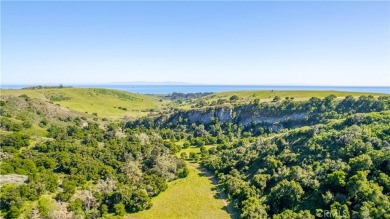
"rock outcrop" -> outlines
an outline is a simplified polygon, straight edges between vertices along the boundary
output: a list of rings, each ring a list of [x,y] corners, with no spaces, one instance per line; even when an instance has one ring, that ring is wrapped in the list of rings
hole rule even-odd
[[[250,125],[254,122],[258,124],[263,123],[271,125],[277,123],[289,121],[300,121],[305,119],[306,114],[302,112],[285,115],[278,115],[266,113],[261,110],[255,108],[250,105],[238,107],[221,107],[202,109],[197,109],[186,111],[179,112],[175,113],[169,117],[161,123],[174,122],[180,118],[183,119],[188,119],[188,123],[199,123],[207,125],[211,123],[215,118],[222,122],[231,122],[235,124],[246,126]]]

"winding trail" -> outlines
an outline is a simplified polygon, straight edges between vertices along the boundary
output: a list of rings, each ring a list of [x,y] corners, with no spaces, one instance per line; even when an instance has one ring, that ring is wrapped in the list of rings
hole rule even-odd
[[[224,202],[225,206],[226,209],[232,219],[234,219],[238,218],[238,217],[233,209],[233,207],[229,204],[226,193],[219,188],[218,180],[217,179],[215,175],[205,168],[201,167],[198,163],[185,162],[188,164],[186,165],[190,165],[193,167],[197,169],[207,176],[214,185],[218,194],[220,198]]]

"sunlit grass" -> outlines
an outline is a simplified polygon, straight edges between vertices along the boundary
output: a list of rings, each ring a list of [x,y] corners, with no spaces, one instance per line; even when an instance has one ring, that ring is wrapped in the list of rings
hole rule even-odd
[[[179,179],[169,183],[168,189],[154,198],[152,200],[153,205],[151,209],[134,214],[127,215],[125,218],[129,219],[138,218],[143,218],[147,219],[156,218],[162,218],[166,219],[175,218],[184,218],[189,219],[204,218],[230,218],[228,213],[224,209],[224,204],[223,200],[219,199],[214,186],[208,177],[204,176],[197,168],[198,164],[192,163],[188,163],[188,165],[190,172],[188,176],[183,179]]]
[[[88,112],[88,114],[97,113],[99,117],[113,118],[116,119],[126,116],[134,118],[138,117],[145,116],[152,111],[158,111],[162,104],[157,96],[145,95],[138,94],[121,91],[105,89],[100,89],[88,88],[84,89],[78,88],[64,88],[60,89],[42,89],[32,90],[28,89],[14,90],[1,90],[0,92],[2,96],[10,95],[13,96],[18,96],[25,94],[32,98],[35,98],[47,101],[51,101],[56,104],[81,112]],[[119,107],[128,109],[124,110],[120,109]]]
[[[314,97],[322,98],[328,96],[332,94],[336,95],[338,97],[344,97],[348,95],[351,95],[356,97],[364,95],[384,96],[389,94],[368,93],[362,92],[354,92],[332,91],[292,91],[270,90],[256,90],[254,91],[236,91],[222,92],[210,95],[204,98],[210,101],[215,101],[219,99],[225,99],[229,100],[230,96],[237,95],[240,99],[240,101],[248,101],[256,99],[260,99],[262,101],[271,101],[275,96],[279,96],[282,100],[288,97],[292,97],[296,100],[305,100]]]

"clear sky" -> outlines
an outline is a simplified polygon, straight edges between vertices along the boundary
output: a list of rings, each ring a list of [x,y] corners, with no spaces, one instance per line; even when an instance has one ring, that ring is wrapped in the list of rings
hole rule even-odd
[[[140,81],[162,82],[167,81],[216,84],[287,85],[341,85],[390,86],[390,2],[318,2],[308,1],[286,2],[140,2],[123,1],[115,2],[100,1],[84,2],[77,1],[63,2],[53,1],[29,2],[1,1],[1,84],[94,83]]]

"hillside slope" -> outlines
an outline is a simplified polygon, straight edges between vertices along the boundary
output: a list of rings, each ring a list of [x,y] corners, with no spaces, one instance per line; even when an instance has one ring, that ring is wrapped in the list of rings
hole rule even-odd
[[[217,173],[227,192],[241,213],[241,218],[267,218],[271,216],[275,218],[308,218],[323,217],[325,211],[330,211],[339,218],[389,218],[390,196],[390,152],[389,148],[390,134],[390,111],[385,111],[379,113],[355,114],[343,119],[334,121],[325,125],[319,125],[294,129],[284,133],[255,139],[237,141],[225,148],[215,151],[203,160],[202,164],[209,169]]]
[[[103,117],[117,119],[125,116],[132,117],[139,117],[147,115],[151,111],[157,111],[161,105],[159,99],[153,96],[137,94],[121,91],[105,89],[89,88],[63,88],[61,89],[32,89],[10,90],[0,90],[1,96],[19,96],[24,94],[30,97],[52,102],[61,106],[69,108],[80,112],[97,113],[99,117]]]
[[[187,176],[188,172],[183,161],[177,158],[168,147],[168,142],[162,139],[158,131],[140,130],[124,130],[121,126],[122,122],[99,119],[94,116],[61,107],[47,101],[29,97],[23,95],[19,97],[11,96],[1,96],[0,107],[0,218],[96,218],[111,214],[122,216],[127,213],[132,213],[148,209],[152,206],[151,199],[167,188],[167,183]]]
[[[332,94],[339,98],[345,97],[349,95],[354,97],[358,97],[364,95],[371,95],[375,97],[382,96],[390,96],[387,94],[371,93],[359,92],[355,92],[333,91],[332,90],[326,91],[321,91],[299,90],[254,90],[250,91],[230,91],[217,93],[209,95],[202,98],[208,102],[217,101],[220,99],[224,99],[228,101],[231,96],[236,95],[239,99],[235,102],[249,102],[258,99],[262,102],[265,101],[272,101],[275,96],[279,97],[284,100],[286,97],[291,98],[295,100],[307,100],[313,97],[323,98]]]

